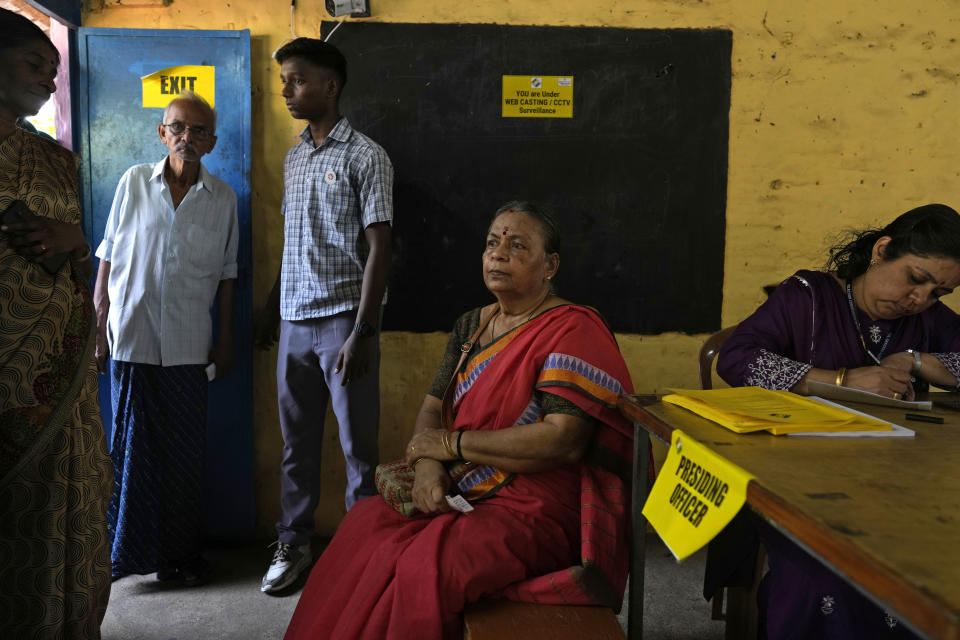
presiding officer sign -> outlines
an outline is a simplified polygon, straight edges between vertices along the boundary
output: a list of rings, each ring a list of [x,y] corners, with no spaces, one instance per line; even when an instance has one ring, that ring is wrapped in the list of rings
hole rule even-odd
[[[679,561],[684,559],[708,543],[731,521],[746,501],[746,487],[752,476],[714,453],[679,430],[674,430],[668,455],[643,508],[643,513]]]

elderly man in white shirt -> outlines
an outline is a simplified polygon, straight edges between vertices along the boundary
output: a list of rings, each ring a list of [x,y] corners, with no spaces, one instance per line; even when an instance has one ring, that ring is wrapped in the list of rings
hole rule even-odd
[[[237,197],[228,184],[208,173],[199,160],[215,147],[216,114],[207,102],[195,94],[182,94],[168,105],[157,131],[170,154],[157,164],[140,164],[128,169],[119,182],[102,241],[95,254],[100,258],[94,297],[97,314],[96,356],[101,372],[112,354],[113,444],[114,490],[108,513],[113,580],[129,574],[157,573],[158,580],[175,580],[191,587],[206,580],[210,568],[201,556],[201,479],[206,430],[208,367],[222,377],[233,368],[233,281],[237,275]],[[216,299],[218,314],[217,343],[213,344],[211,308]]]

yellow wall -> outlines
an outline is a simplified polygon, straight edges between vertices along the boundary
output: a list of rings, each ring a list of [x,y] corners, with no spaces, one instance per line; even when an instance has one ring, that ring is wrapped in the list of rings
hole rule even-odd
[[[430,0],[373,0],[374,20],[388,22],[462,22],[646,28],[725,28],[733,32],[726,252],[723,325],[739,321],[763,300],[762,285],[778,281],[799,267],[820,266],[829,239],[841,228],[881,223],[918,204],[941,201],[958,207],[954,182],[960,174],[957,110],[960,98],[960,12],[953,0],[847,2],[778,0],[475,0],[471,2],[437,2]],[[282,156],[303,124],[290,119],[279,94],[278,69],[269,56],[290,34],[288,2],[175,0],[168,6],[138,8],[95,0],[85,0],[84,26],[101,27],[204,29],[250,29],[252,38],[252,198],[255,307],[265,298],[281,258],[282,232],[279,211]],[[383,336],[381,456],[386,459],[398,458],[445,342],[444,334],[389,333]],[[256,353],[254,365],[258,533],[269,536],[278,511],[278,467],[281,442],[277,420],[273,353]],[[638,391],[653,392],[668,386],[697,386],[695,358],[703,336],[618,336]],[[317,516],[319,531],[331,532],[342,514],[343,464],[332,419],[328,416],[323,460],[326,484]],[[295,14],[296,35],[317,37],[324,14],[322,0],[300,0]]]

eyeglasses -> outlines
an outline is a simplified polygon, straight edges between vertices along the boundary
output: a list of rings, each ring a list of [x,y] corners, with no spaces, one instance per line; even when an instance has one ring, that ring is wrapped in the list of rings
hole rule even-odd
[[[176,136],[183,136],[188,130],[196,139],[206,139],[214,135],[211,130],[204,126],[189,126],[179,121],[175,121],[170,123],[161,123],[170,133]]]

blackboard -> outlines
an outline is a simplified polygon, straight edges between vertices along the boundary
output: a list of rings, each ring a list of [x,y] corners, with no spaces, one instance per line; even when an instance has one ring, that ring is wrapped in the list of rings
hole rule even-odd
[[[384,330],[448,331],[461,312],[493,300],[482,284],[481,259],[485,232],[493,212],[505,201],[522,198],[549,206],[557,216],[562,232],[561,266],[556,282],[559,296],[597,307],[616,331],[649,334],[671,331],[702,333],[719,329],[722,296],[730,84],[731,33],[726,30],[664,30],[452,24],[349,23],[340,27],[330,40],[348,57],[348,77],[340,107],[353,126],[383,145],[393,161],[396,175],[393,267]],[[574,118],[501,118],[502,75],[568,75],[574,77]]]

